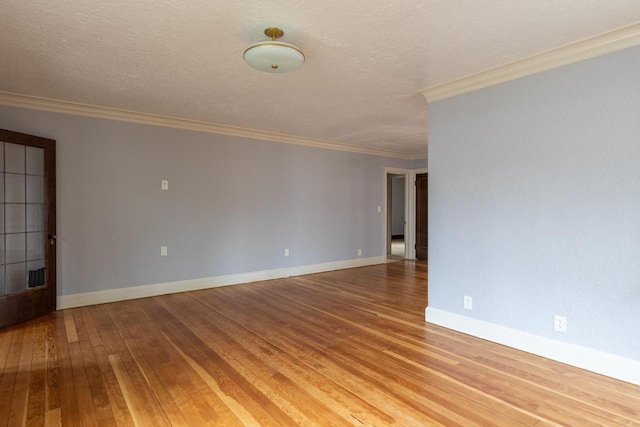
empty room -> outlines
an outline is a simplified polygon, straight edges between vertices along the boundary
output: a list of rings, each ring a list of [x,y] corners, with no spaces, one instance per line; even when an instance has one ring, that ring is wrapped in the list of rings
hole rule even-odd
[[[640,426],[640,12],[638,0],[598,1],[324,1],[115,1],[5,0],[0,11],[0,426],[340,426]]]

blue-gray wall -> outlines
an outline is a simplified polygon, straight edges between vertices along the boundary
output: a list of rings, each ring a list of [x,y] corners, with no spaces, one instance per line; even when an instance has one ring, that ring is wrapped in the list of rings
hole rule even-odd
[[[357,249],[362,248],[362,257],[384,256],[383,214],[376,212],[384,199],[384,166],[410,168],[411,161],[137,124],[5,107],[0,107],[0,128],[57,139],[58,291],[63,295],[150,284],[353,259],[357,258]],[[160,246],[167,246],[169,256],[160,258]],[[161,180],[169,180],[169,191],[161,191]],[[290,257],[283,257],[284,248],[290,248]]]
[[[422,158],[424,159],[417,159],[412,161],[412,166],[411,164],[412,169],[422,169],[427,168],[428,164],[427,158]]]
[[[434,103],[430,106],[429,161],[429,306],[528,332],[640,360],[640,48],[636,47]],[[553,314],[566,315],[569,332],[564,334],[553,331]],[[473,296],[473,311],[463,310],[463,295]]]

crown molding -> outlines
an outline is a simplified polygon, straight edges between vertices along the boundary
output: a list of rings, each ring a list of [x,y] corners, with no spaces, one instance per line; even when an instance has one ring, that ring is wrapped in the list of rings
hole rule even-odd
[[[429,102],[433,102],[479,89],[570,64],[587,59],[635,46],[640,45],[640,22],[566,45],[485,71],[467,76],[422,90],[421,92]]]
[[[303,137],[244,128],[193,120],[132,111],[32,96],[0,91],[0,105],[39,110],[135,123],[211,133],[306,146],[311,147],[388,157],[407,159],[411,160],[423,158],[424,154],[417,155],[389,150],[375,149]]]

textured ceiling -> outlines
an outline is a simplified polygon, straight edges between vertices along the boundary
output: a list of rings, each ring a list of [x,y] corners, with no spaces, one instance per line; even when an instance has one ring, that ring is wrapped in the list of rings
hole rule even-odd
[[[0,91],[176,117],[386,150],[411,155],[427,154],[427,105],[420,90],[639,21],[640,0],[456,0],[328,0],[320,1],[290,0],[239,0],[224,2],[217,0],[0,0]],[[306,54],[306,64],[289,74],[269,74],[256,71],[244,63],[241,57],[246,46],[265,39],[262,31],[269,26],[279,26],[286,32],[282,41],[298,45]]]

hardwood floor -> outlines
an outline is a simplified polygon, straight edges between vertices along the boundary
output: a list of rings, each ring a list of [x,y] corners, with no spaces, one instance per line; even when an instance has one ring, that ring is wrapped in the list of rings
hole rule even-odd
[[[318,425],[486,426],[547,425],[640,425],[640,388],[425,323],[426,267],[424,263],[400,262],[368,267],[61,311],[27,324],[0,331],[0,426],[39,425],[188,425],[263,425],[267,426]]]

